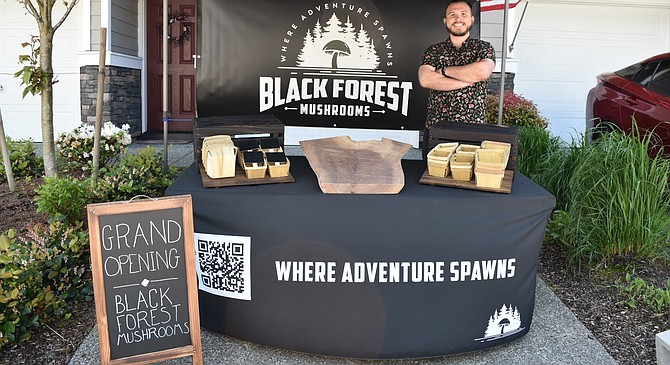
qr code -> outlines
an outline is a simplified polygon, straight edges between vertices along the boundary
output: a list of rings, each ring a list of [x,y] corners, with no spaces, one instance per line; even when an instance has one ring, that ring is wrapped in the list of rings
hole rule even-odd
[[[247,299],[250,287],[249,277],[250,237],[240,237],[209,235],[196,234],[197,265],[199,276],[200,289],[219,295],[242,299]]]

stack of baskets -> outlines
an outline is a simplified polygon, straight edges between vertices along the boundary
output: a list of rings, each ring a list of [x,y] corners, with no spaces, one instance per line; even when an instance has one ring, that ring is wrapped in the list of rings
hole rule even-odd
[[[476,151],[474,165],[475,179],[475,183],[477,187],[500,188],[505,175],[505,171],[509,158],[511,146],[509,143],[485,140],[481,143],[481,148]]]
[[[449,167],[452,155],[453,155],[458,145],[457,141],[452,143],[441,143],[437,145],[428,153],[427,158],[428,171],[429,175],[437,177],[447,177],[449,173]]]
[[[216,135],[204,138],[202,146],[202,162],[206,172],[210,178],[222,178],[235,176],[235,157],[237,153],[237,149],[229,135]]]
[[[475,151],[481,147],[477,145],[460,144],[453,155],[451,160],[450,167],[452,178],[459,181],[468,181],[472,180]]]
[[[236,141],[238,149],[238,162],[245,172],[247,179],[264,178],[267,170],[271,177],[286,177],[289,173],[290,163],[283,150],[277,138],[264,138],[262,139],[243,139]]]
[[[447,177],[451,174],[452,179],[460,181],[472,181],[474,176],[476,186],[490,188],[501,188],[511,149],[511,144],[497,141],[485,140],[479,145],[452,143],[441,143],[435,146],[427,155],[428,175],[438,177]]]

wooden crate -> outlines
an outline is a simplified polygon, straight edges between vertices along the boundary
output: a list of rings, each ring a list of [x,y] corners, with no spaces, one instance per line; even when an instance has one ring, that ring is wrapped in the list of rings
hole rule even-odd
[[[429,135],[429,150],[439,143],[452,142],[480,145],[482,141],[489,140],[510,143],[511,145],[509,160],[506,169],[515,171],[517,163],[519,128],[516,126],[502,126],[487,124],[461,123],[459,122],[439,122],[426,131]]]
[[[511,190],[515,171],[511,170],[505,170],[503,180],[499,188],[483,186],[477,186],[475,181],[472,180],[468,181],[464,181],[453,179],[451,175],[445,178],[443,177],[435,177],[429,175],[428,171],[425,171],[418,183],[429,185],[475,190],[509,194]]]
[[[194,138],[194,157],[197,165],[200,169],[202,152],[202,142],[205,137],[216,135],[230,135],[232,139],[253,138],[277,138],[282,148],[284,141],[284,124],[273,115],[228,115],[224,116],[217,116],[198,118],[194,120],[193,134]]]

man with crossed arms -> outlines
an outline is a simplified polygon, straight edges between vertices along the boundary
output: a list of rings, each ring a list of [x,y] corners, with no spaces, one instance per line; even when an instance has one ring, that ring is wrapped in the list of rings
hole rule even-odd
[[[485,123],[486,99],[488,87],[488,80],[495,66],[495,51],[491,43],[470,37],[470,30],[475,20],[470,3],[464,0],[450,0],[446,7],[443,22],[449,33],[449,38],[442,42],[429,46],[423,54],[422,63],[418,70],[420,86],[429,89],[429,95],[427,107],[428,111],[423,138],[423,154],[425,160],[428,150],[429,128],[441,121],[448,121],[478,123]]]

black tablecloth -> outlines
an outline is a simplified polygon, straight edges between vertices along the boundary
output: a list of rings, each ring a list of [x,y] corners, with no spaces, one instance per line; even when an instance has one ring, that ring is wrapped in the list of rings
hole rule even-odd
[[[201,290],[199,294],[201,323],[206,328],[249,341],[304,352],[358,358],[399,358],[435,356],[476,350],[498,345],[517,339],[529,331],[533,313],[537,261],[548,218],[556,202],[553,196],[517,172],[510,195],[419,184],[425,165],[423,161],[404,160],[405,186],[398,195],[323,194],[319,189],[316,177],[304,157],[290,157],[294,183],[205,189],[195,167],[191,166],[168,188],[167,195],[192,194],[195,233],[250,237],[250,260],[242,265],[251,271],[247,282],[234,284],[250,292],[252,300],[232,299]],[[225,268],[226,275],[241,270],[240,265],[216,264],[208,257],[207,271],[214,267]],[[315,275],[316,267],[329,269],[326,275]]]

